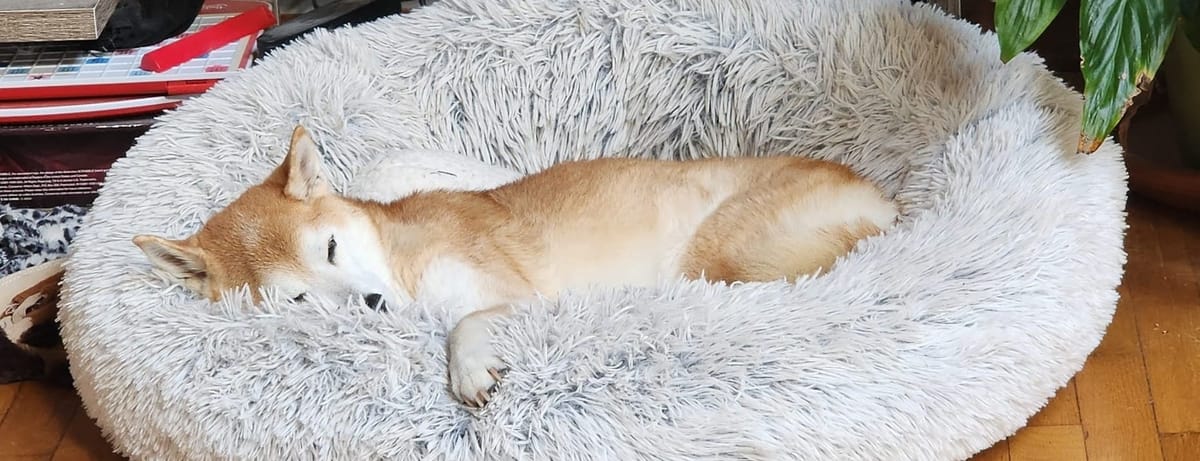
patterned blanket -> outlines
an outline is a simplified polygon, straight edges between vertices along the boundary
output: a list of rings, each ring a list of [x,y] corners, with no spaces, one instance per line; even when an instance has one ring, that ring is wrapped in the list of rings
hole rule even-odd
[[[86,210],[80,206],[67,205],[49,209],[25,209],[13,208],[5,204],[0,204],[0,277],[64,256]]]
[[[57,267],[46,270],[35,269],[64,257],[86,210],[81,207],[70,205],[47,209],[19,209],[0,203],[0,294],[0,332],[0,383],[47,377],[63,367],[65,357],[58,329],[57,315],[58,281],[62,273]],[[21,274],[16,273],[30,268]]]

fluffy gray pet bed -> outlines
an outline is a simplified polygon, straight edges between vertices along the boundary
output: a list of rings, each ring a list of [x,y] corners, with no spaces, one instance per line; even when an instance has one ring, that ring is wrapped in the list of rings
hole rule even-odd
[[[1125,175],[1118,146],[1110,142],[1092,156],[1074,155],[1081,102],[1029,54],[1002,65],[994,37],[934,10],[899,0],[748,0],[447,0],[413,13],[346,30],[317,33],[162,119],[112,171],[69,259],[61,318],[73,371],[88,412],[124,454],[149,459],[962,459],[1012,433],[1079,369],[1112,318],[1121,271]],[[378,314],[362,307],[279,303],[254,308],[238,297],[212,306],[155,274],[129,238],[141,232],[183,237],[276,165],[296,121],[313,129],[338,188],[377,197],[430,186],[481,187],[512,178],[505,168],[528,173],[566,159],[608,156],[686,157],[788,153],[845,161],[881,184],[903,205],[903,221],[884,235],[863,242],[827,275],[797,283],[714,285],[681,282],[652,289],[579,293],[519,314],[506,325],[498,349],[512,368],[492,404],[479,412],[453,402],[446,389],[445,335],[450,325],[443,306],[413,305]]]

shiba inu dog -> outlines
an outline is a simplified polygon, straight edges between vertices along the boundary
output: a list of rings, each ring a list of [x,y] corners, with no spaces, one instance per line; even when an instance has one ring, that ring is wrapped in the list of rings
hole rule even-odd
[[[335,195],[328,183],[317,146],[302,127],[296,127],[286,159],[260,184],[254,186],[206,222],[199,232],[181,241],[140,234],[133,239],[152,263],[198,294],[217,301],[226,290],[249,286],[258,298],[268,288],[298,300],[314,295],[340,300],[360,295],[370,307],[396,306],[416,299],[449,302],[461,307],[448,341],[450,391],[469,406],[487,404],[505,366],[492,350],[492,320],[510,313],[512,305],[573,290],[601,287],[646,286],[681,277],[730,282],[789,280],[826,269],[861,239],[879,233],[893,223],[898,211],[881,191],[843,165],[794,157],[729,158],[683,161],[612,159],[564,163],[485,192],[442,190],[416,193],[387,204]]]

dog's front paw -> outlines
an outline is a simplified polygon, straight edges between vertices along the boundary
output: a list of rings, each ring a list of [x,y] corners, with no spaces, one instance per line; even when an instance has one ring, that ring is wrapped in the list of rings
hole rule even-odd
[[[487,404],[491,397],[505,370],[505,365],[493,352],[490,345],[485,341],[475,341],[457,342],[450,352],[449,363],[450,386],[454,396],[465,404],[476,407],[481,407]]]
[[[505,370],[505,363],[497,357],[492,345],[491,321],[500,315],[504,315],[511,310],[507,307],[502,306],[472,313],[459,321],[450,335],[448,347],[448,364],[451,393],[459,400],[465,404],[476,407],[482,407],[490,401],[493,393]]]

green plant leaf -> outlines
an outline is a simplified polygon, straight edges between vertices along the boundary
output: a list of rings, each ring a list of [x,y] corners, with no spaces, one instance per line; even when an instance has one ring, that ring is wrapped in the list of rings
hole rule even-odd
[[[1117,124],[1131,99],[1151,82],[1162,61],[1179,14],[1179,0],[1082,0],[1081,9],[1080,40],[1083,73],[1085,78],[1083,129],[1078,146],[1080,152],[1093,153]]]
[[[1044,31],[1061,10],[1067,0],[997,0],[994,12],[996,29],[1001,47],[1001,58],[1003,62],[1007,62],[1031,45]]]
[[[1183,17],[1183,28],[1192,46],[1200,51],[1200,0],[1180,0],[1179,5],[1180,13]]]

